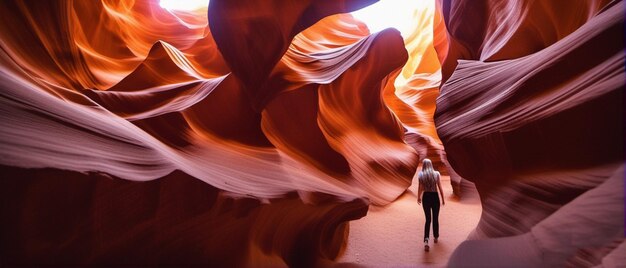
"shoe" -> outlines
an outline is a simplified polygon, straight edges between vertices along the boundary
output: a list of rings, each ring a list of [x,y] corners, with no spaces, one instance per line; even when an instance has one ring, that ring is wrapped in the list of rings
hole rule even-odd
[[[438,238],[434,238],[434,243],[438,243]]]
[[[429,250],[429,245],[425,245],[424,249],[427,253]]]

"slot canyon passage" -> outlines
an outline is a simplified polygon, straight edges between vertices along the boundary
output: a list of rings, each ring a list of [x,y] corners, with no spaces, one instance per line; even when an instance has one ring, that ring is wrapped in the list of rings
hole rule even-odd
[[[0,4],[0,266],[103,266],[316,267],[618,267],[626,262],[624,231],[624,2],[608,0],[411,0],[299,0],[210,0],[188,8],[183,0],[167,4],[152,0],[35,1],[3,0]],[[424,214],[417,202],[417,172],[423,159],[430,158],[441,173],[446,203],[441,209],[441,241],[425,253],[422,242]],[[408,17],[404,24],[376,27],[370,16],[384,22]],[[393,2],[404,5],[394,11],[383,5]]]

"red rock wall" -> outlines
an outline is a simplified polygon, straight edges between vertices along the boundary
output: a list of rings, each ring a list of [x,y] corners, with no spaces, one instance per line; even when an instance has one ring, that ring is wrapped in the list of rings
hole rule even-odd
[[[557,1],[441,1],[448,31],[449,47],[443,64],[444,80],[437,103],[435,122],[450,163],[460,175],[474,182],[481,196],[483,214],[473,239],[483,239],[467,242],[457,250],[450,263],[456,265],[488,265],[505,266],[513,260],[525,266],[592,266],[611,259],[610,255],[623,240],[623,121],[624,56],[623,33],[623,1],[572,1],[564,5]],[[529,253],[520,255],[516,247],[529,249]],[[484,256],[498,256],[493,259],[479,257]]]
[[[450,265],[590,266],[602,263],[609,265],[623,256],[623,180],[623,70],[623,1],[494,1],[441,0],[428,6],[430,11],[415,14],[415,32],[407,38],[392,29],[370,35],[364,24],[344,13],[363,7],[373,1],[211,1],[210,8],[190,12],[166,11],[152,1],[102,1],[4,1],[0,12],[0,74],[0,160],[2,176],[2,260],[9,264],[124,264],[185,263],[233,266],[256,264],[305,266],[325,263],[340,254],[349,221],[364,216],[368,205],[387,205],[407,189],[420,159],[429,157],[460,186],[461,176],[476,183],[484,210],[477,232],[454,253]]]
[[[399,32],[392,29],[371,35],[365,26],[348,15],[327,16],[359,9],[372,1],[297,1],[287,5],[280,1],[211,1],[210,8],[191,12],[168,11],[159,7],[156,1],[6,1],[0,8],[1,29],[0,72],[0,161],[2,167],[2,262],[8,264],[208,264],[214,266],[237,266],[261,263],[273,265],[312,266],[321,261],[334,259],[342,249],[348,231],[346,222],[364,216],[369,204],[384,205],[401,195],[409,186],[420,156],[404,142],[404,128],[385,104],[382,93],[388,80],[406,63],[408,55]]]

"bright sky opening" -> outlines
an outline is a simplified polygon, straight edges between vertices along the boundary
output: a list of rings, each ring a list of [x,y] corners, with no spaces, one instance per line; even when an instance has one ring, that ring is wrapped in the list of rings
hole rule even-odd
[[[170,10],[175,10],[190,11],[202,8],[206,8],[209,4],[209,0],[160,0],[159,4],[162,8]]]
[[[428,0],[382,0],[364,8],[351,13],[356,19],[365,23],[369,28],[371,33],[375,33],[388,28],[395,28],[400,31],[403,37],[407,38],[409,34],[413,31],[416,23],[414,15],[420,7],[428,6]],[[160,0],[159,4],[162,8],[170,10],[191,11],[207,7],[210,0]]]
[[[365,23],[368,27],[371,33],[378,32],[387,28],[394,28],[400,31],[403,37],[407,38],[410,33],[414,30],[415,24],[414,13],[421,7],[427,5],[429,0],[381,0],[381,1],[351,13],[355,18]]]

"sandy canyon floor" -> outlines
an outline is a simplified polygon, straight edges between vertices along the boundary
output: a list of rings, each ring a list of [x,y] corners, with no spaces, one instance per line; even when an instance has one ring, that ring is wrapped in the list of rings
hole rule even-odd
[[[358,220],[350,222],[350,232],[345,252],[337,261],[344,264],[355,264],[361,267],[441,267],[445,266],[454,249],[473,231],[479,220],[481,213],[481,207],[479,198],[475,189],[466,187],[463,188],[463,197],[459,199],[453,196],[449,177],[445,176],[441,178],[447,205],[441,207],[439,219],[440,223],[440,234],[439,243],[433,244],[431,232],[430,252],[424,252],[423,232],[425,217],[421,206],[417,205],[417,177],[413,177],[413,183],[407,191],[394,202],[384,207],[371,207],[366,216]]]

